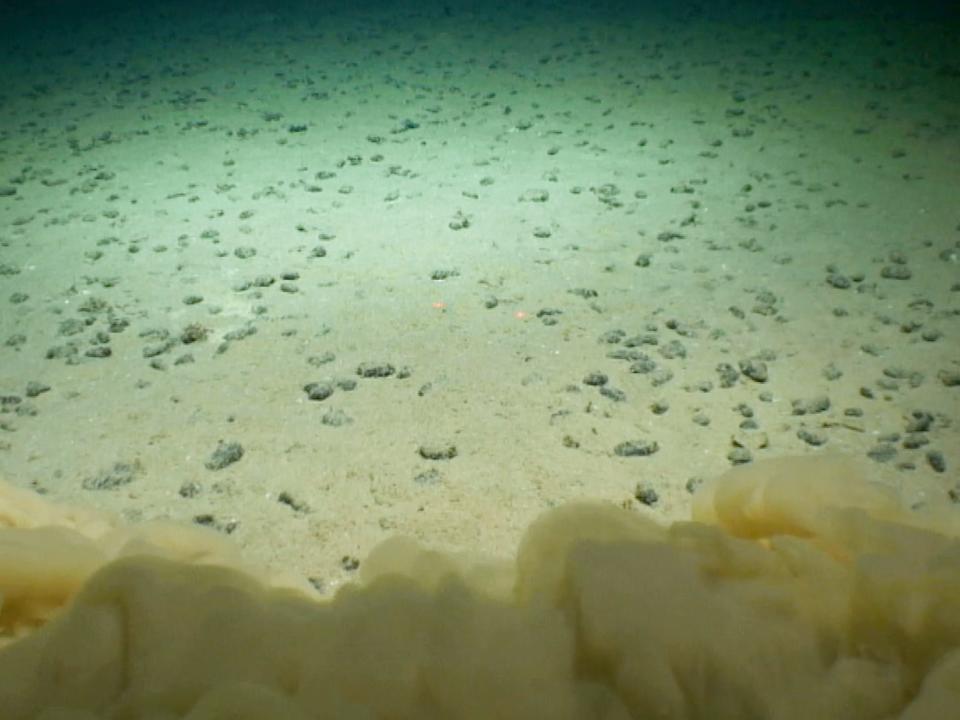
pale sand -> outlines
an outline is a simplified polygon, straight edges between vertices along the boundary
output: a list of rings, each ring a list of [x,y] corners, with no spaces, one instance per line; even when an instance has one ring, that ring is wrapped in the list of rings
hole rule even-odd
[[[925,445],[871,468],[915,502],[938,501],[957,483],[959,387],[945,387],[936,374],[960,369],[957,78],[936,72],[945,46],[941,30],[923,25],[877,31],[868,24],[794,20],[756,25],[652,17],[647,24],[523,11],[516,16],[340,15],[312,24],[299,15],[230,12],[213,16],[109,17],[19,42],[41,53],[6,50],[0,115],[0,183],[17,189],[0,200],[0,262],[21,272],[1,277],[0,339],[26,335],[19,349],[0,345],[0,395],[22,395],[29,380],[52,386],[33,401],[38,415],[0,414],[0,472],[19,485],[137,519],[237,521],[233,536],[253,561],[283,567],[329,590],[351,576],[341,565],[395,532],[411,535],[435,547],[509,555],[526,525],[544,509],[573,498],[611,500],[666,520],[688,516],[688,481],[723,473],[745,402],[770,442],[755,458],[817,452],[796,435],[803,428],[822,433],[828,450],[862,457],[884,435],[904,432],[905,416],[918,408],[936,416]],[[56,335],[88,297],[102,298],[131,325],[110,337],[111,358],[43,359],[47,349],[76,339],[83,354],[105,317],[72,338]],[[604,332],[642,333],[654,323],[661,345],[680,339],[688,357],[663,360],[656,347],[640,347],[675,376],[657,389],[597,341]],[[369,360],[411,369],[410,378],[358,379],[358,389],[312,403],[301,388],[305,383],[351,377]],[[161,354],[164,371],[150,368],[139,332],[156,327],[177,335],[192,321],[210,328],[208,340]],[[774,350],[769,382],[720,387],[715,367]],[[135,480],[115,490],[87,491],[81,485],[119,462],[140,464]],[[215,472],[203,466],[221,439],[244,445],[242,461]],[[627,399],[616,403],[580,381],[592,371],[603,371]],[[901,368],[925,376],[919,386],[879,389],[884,370]],[[794,417],[790,401],[826,394],[832,402],[827,413]],[[660,450],[650,457],[617,457],[613,447],[630,440],[656,440]],[[825,284],[828,263],[865,280],[844,291]],[[458,450],[451,461],[425,461],[418,447],[449,443]],[[892,253],[903,253],[911,280],[882,279]],[[650,509],[632,498],[638,482],[650,482],[660,498]],[[234,292],[235,283],[262,275],[278,278],[273,287]],[[217,354],[223,335],[249,325],[258,331]],[[944,453],[948,471],[936,474],[924,457],[929,448]],[[752,311],[762,290],[775,294],[770,316]],[[597,188],[615,183],[619,208],[599,201]],[[320,422],[331,407],[353,420],[337,428]],[[297,271],[296,294],[278,289],[284,271]],[[544,307],[563,311],[551,327],[536,316]],[[543,204],[519,199],[535,188],[550,192]],[[330,352],[336,360],[313,368],[307,358]],[[672,318],[694,333],[685,338],[665,326]],[[822,373],[832,362],[844,375],[831,382]],[[178,494],[191,481],[201,485],[195,498]],[[436,269],[460,273],[441,282],[430,279]],[[591,300],[567,292],[579,287],[597,291]],[[670,403],[663,416],[649,410],[655,400]],[[256,257],[238,259],[238,247],[255,247]],[[651,253],[650,267],[633,265],[640,253]],[[283,492],[308,511],[277,501]],[[470,227],[451,230],[460,212]],[[196,363],[173,364],[186,351]],[[327,257],[306,257],[319,244]]]

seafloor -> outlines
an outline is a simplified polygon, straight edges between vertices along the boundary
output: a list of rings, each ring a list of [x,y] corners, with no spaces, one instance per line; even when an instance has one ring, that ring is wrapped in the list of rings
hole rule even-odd
[[[685,518],[697,483],[741,462],[794,454],[837,453],[861,458],[872,477],[900,488],[914,504],[955,498],[960,439],[960,54],[949,25],[921,18],[782,11],[584,11],[520,3],[499,11],[426,4],[414,8],[285,9],[227,4],[8,17],[0,50],[0,475],[58,500],[95,506],[133,519],[168,518],[228,532],[253,560],[287,568],[327,592],[349,578],[370,548],[389,534],[408,534],[440,548],[509,555],[526,525],[542,510],[576,497],[609,500],[664,519]]]

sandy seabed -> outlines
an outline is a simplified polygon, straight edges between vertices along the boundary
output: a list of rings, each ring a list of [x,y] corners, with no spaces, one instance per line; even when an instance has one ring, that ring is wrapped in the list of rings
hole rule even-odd
[[[508,557],[540,512],[573,499],[603,500],[664,521],[688,518],[693,490],[739,461],[828,451],[865,459],[873,476],[919,507],[949,500],[957,482],[960,304],[958,60],[944,24],[824,15],[583,12],[521,4],[502,14],[428,4],[363,11],[288,11],[250,5],[166,7],[4,23],[0,101],[0,472],[17,485],[138,522],[162,518],[228,532],[252,562],[282,569],[329,596],[383,538],[402,533],[439,548]]]

